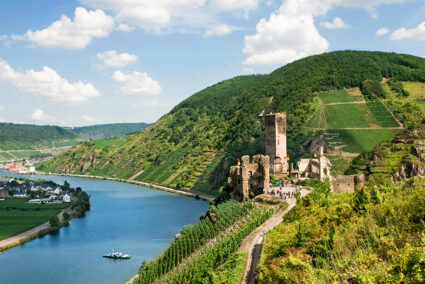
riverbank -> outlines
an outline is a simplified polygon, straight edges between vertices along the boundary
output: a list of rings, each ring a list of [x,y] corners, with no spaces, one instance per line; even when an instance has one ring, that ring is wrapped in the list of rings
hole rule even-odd
[[[207,201],[211,200],[215,197],[201,192],[190,190],[186,190],[174,188],[169,187],[158,184],[151,183],[138,181],[130,179],[126,179],[114,178],[100,176],[82,175],[70,174],[50,173],[38,172],[38,174],[65,176],[85,178],[89,178],[106,180],[113,181],[123,182],[133,184],[140,185],[154,189],[156,189],[173,193],[201,199]]]
[[[44,223],[31,229],[14,236],[5,239],[0,241],[0,255],[4,251],[12,248],[16,246],[24,244],[36,238],[41,237],[52,232],[51,230],[51,226],[49,221]],[[57,216],[60,222],[60,226],[54,230],[59,229],[67,225],[70,220],[72,220],[73,216],[71,206],[70,207],[63,209]],[[64,222],[64,216],[63,218],[64,213],[67,213],[72,217]]]

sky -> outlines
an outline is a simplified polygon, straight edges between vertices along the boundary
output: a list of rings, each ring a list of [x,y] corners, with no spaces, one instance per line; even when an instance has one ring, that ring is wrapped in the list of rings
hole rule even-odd
[[[148,0],[16,0],[0,2],[0,122],[76,126],[123,122],[154,122],[183,100],[195,93],[220,81],[240,75],[269,73],[278,68],[301,58],[330,51],[348,49],[389,51],[425,57],[425,0]]]

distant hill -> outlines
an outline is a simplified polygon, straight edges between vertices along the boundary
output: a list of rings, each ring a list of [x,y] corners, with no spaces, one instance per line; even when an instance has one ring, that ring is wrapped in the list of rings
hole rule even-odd
[[[79,127],[72,128],[71,130],[79,136],[84,139],[101,139],[105,138],[118,137],[122,136],[145,129],[149,126],[149,124],[143,123],[117,123],[115,124],[108,124]]]
[[[100,142],[84,142],[52,160],[39,165],[38,169],[46,171],[119,177],[159,183],[182,188],[209,191],[224,185],[230,166],[236,163],[236,157],[264,153],[264,119],[260,113],[287,112],[288,124],[288,151],[291,162],[296,162],[299,157],[305,154],[300,147],[321,131],[327,131],[328,143],[334,143],[350,154],[357,155],[372,148],[381,141],[394,137],[398,124],[384,124],[389,120],[395,120],[388,108],[400,118],[412,117],[425,108],[424,100],[403,99],[407,95],[401,82],[409,82],[414,88],[425,80],[425,59],[409,55],[379,52],[353,51],[338,51],[301,59],[276,70],[268,75],[242,76],[220,82],[197,93],[182,102],[145,131],[128,135],[124,140],[111,139]],[[348,104],[339,107],[331,103],[352,102],[357,99],[355,94],[349,92],[359,92],[358,96],[369,103],[356,106]],[[378,139],[373,136],[377,133],[382,136]],[[340,165],[341,171],[349,165]],[[374,139],[367,139],[366,135],[372,135]],[[385,105],[378,104],[385,99]]]
[[[68,129],[57,126],[43,126],[22,124],[0,123],[0,150],[11,150],[34,149],[54,147],[54,142],[58,141],[73,140],[78,138],[77,134]]]

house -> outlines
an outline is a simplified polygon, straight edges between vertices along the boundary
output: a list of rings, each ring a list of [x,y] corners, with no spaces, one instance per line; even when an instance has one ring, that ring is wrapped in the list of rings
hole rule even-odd
[[[63,201],[66,203],[72,202],[71,201],[71,196],[69,194],[65,194],[63,197]]]
[[[52,192],[57,195],[61,193],[62,191],[63,190],[59,187],[58,187]]]
[[[9,196],[9,194],[7,190],[3,189],[1,189],[0,192],[0,198],[8,198]]]
[[[7,178],[0,178],[0,186],[2,185],[6,185],[10,183],[12,180],[13,182],[13,179]]]
[[[32,199],[28,201],[28,203],[39,204],[46,204],[50,202],[49,198],[42,198],[38,199]]]
[[[28,197],[26,193],[24,192],[15,192],[14,194],[13,192],[13,197],[20,198],[24,198]]]

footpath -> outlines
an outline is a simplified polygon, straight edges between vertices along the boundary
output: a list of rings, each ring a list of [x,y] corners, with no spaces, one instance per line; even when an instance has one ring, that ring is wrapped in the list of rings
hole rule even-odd
[[[246,284],[255,284],[254,277],[256,268],[261,255],[262,247],[262,241],[265,233],[269,231],[282,222],[283,216],[289,212],[296,204],[296,198],[287,199],[289,207],[283,212],[278,212],[273,215],[265,222],[255,230],[246,237],[244,239],[241,246],[238,251],[240,252],[247,251],[248,253],[248,260],[245,267],[243,277],[241,283]],[[302,189],[301,193],[301,197],[303,197],[309,193],[310,191]]]

